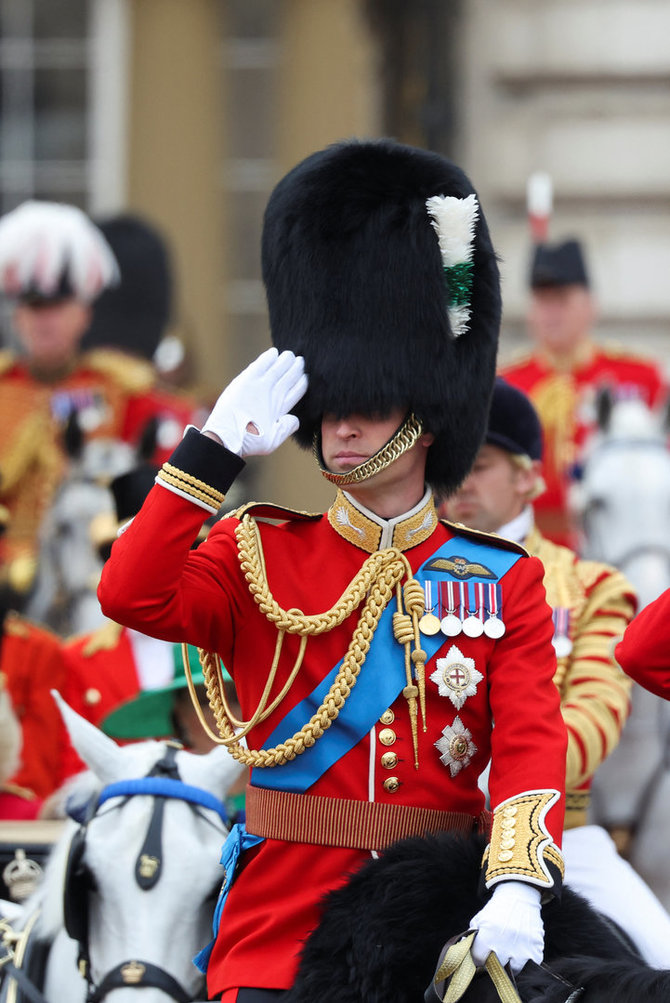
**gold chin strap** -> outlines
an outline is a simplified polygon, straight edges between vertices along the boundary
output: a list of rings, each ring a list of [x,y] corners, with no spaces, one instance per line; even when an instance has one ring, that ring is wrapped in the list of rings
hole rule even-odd
[[[320,445],[320,437],[318,431],[314,434],[313,451],[323,476],[329,481],[339,486],[343,486],[360,483],[366,480],[383,470],[414,446],[423,433],[423,425],[411,412],[389,441],[374,455],[351,470],[341,473],[336,473],[329,470],[324,466]]]

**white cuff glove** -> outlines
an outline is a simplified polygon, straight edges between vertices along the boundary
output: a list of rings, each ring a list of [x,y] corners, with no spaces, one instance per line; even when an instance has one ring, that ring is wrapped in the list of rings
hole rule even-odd
[[[271,453],[299,428],[297,417],[288,413],[304,394],[307,388],[307,378],[304,372],[304,360],[290,351],[284,351],[280,354],[276,348],[271,348],[262,354],[235,378],[222,392],[202,429],[203,433],[209,431],[218,436],[226,448],[241,457]]]
[[[506,881],[496,885],[489,901],[470,922],[470,928],[478,930],[470,952],[477,967],[484,965],[489,953],[493,950],[503,966],[509,963],[514,972],[520,971],[529,959],[540,965],[544,951],[544,928],[541,913],[541,891],[528,883],[518,881]]]

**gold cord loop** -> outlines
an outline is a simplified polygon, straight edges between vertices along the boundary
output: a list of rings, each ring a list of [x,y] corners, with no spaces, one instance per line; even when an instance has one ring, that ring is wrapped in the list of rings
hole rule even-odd
[[[185,668],[190,692],[202,726],[212,740],[227,747],[235,759],[247,765],[261,767],[281,765],[290,761],[309,747],[326,731],[337,717],[353,687],[369,650],[373,635],[382,613],[397,591],[398,609],[402,610],[403,591],[400,583],[405,579],[406,585],[413,580],[410,562],[398,548],[390,548],[370,554],[332,609],[316,615],[307,615],[298,609],[283,610],[277,603],[269,588],[259,530],[254,520],[247,513],[236,527],[239,562],[254,600],[267,620],[277,627],[278,634],[274,657],[262,695],[254,712],[247,722],[235,720],[226,701],[221,663],[218,654],[198,649],[208,698],[220,734],[215,735],[206,723],[196,695],[189,663],[187,645],[183,646]],[[306,724],[290,738],[271,749],[248,749],[242,741],[255,725],[262,722],[277,708],[291,688],[303,661],[308,637],[328,632],[341,625],[361,605],[360,616],[341,666],[322,704]],[[420,610],[412,597],[412,615],[398,612],[394,616],[394,636],[405,647],[406,691],[413,689],[412,697],[406,692],[410,709],[415,750],[415,761],[418,766],[418,750],[416,736],[416,688],[412,676],[412,663],[418,669],[422,662],[409,652],[412,641],[419,648],[417,621],[423,610],[423,590],[417,583],[407,594],[422,597]],[[277,673],[285,634],[300,636],[300,647],[287,681],[271,703],[269,699]],[[398,636],[396,623],[403,624]]]

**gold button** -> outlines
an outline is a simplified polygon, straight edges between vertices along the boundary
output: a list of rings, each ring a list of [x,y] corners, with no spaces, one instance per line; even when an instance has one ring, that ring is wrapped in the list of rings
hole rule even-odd
[[[386,779],[383,784],[384,789],[389,793],[393,793],[397,791],[401,785],[401,781],[397,777],[393,776]]]
[[[507,805],[503,810],[503,814],[507,817],[511,817],[516,815],[518,810],[517,806],[513,805]]]
[[[380,731],[379,736],[379,740],[384,746],[389,746],[395,743],[396,739],[396,735],[394,731],[390,728],[385,728]]]
[[[94,688],[90,688],[86,690],[84,697],[85,703],[89,705],[94,705],[100,702],[101,698],[101,695],[100,691]]]
[[[398,762],[398,757],[395,752],[387,751],[381,757],[381,765],[386,769],[391,769],[395,768]]]
[[[501,823],[501,828],[504,830],[514,830],[515,828],[516,820],[512,818],[504,818]]]
[[[513,858],[513,852],[510,850],[503,850],[498,853],[498,860],[501,862],[507,862]]]
[[[515,845],[515,839],[511,837],[501,839],[500,843],[501,849],[506,850],[513,849]]]
[[[395,717],[394,712],[389,708],[381,715],[380,719],[380,723],[386,725],[390,724],[394,721]]]

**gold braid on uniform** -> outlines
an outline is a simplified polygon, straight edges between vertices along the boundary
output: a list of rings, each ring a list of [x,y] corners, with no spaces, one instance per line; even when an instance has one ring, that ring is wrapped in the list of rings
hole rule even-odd
[[[276,602],[269,588],[258,526],[249,515],[245,515],[236,529],[239,560],[253,598],[266,618],[276,626],[278,633],[273,662],[260,700],[250,719],[244,723],[234,717],[226,700],[219,655],[199,648],[199,655],[209,701],[220,734],[216,736],[208,726],[200,709],[191,675],[187,647],[183,648],[187,682],[202,726],[213,741],[227,747],[236,760],[247,765],[262,767],[283,765],[312,746],[337,718],[358,677],[380,617],[395,593],[399,609],[393,619],[394,637],[405,649],[406,685],[402,691],[408,703],[413,737],[415,765],[418,769],[417,697],[422,711],[425,731],[425,697],[424,670],[427,654],[420,647],[418,621],[424,610],[424,591],[412,575],[411,566],[403,553],[396,548],[380,550],[368,557],[336,604],[323,614],[307,615],[296,609],[284,610]],[[273,748],[256,750],[244,747],[241,741],[255,726],[268,718],[287,695],[301,667],[309,636],[325,633],[341,625],[364,601],[363,608],[340,669],[321,706],[299,732]],[[280,693],[268,704],[278,667],[284,637],[286,633],[300,636],[301,641],[294,665]]]
[[[360,483],[366,480],[383,470],[414,446],[423,433],[423,426],[413,413],[410,413],[388,442],[371,457],[349,471],[338,473],[328,470],[324,465],[320,447],[319,432],[315,433],[313,444],[313,451],[319,465],[322,475],[329,481],[339,486],[343,486]]]

